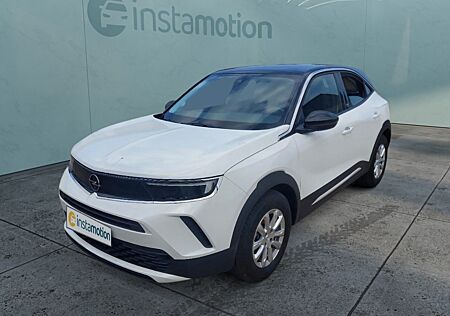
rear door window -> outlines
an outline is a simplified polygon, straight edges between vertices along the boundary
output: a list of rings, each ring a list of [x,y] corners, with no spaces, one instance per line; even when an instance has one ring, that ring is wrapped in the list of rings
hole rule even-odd
[[[349,100],[350,106],[353,107],[357,106],[364,102],[371,93],[364,81],[360,78],[352,74],[346,73],[341,74],[344,87]]]

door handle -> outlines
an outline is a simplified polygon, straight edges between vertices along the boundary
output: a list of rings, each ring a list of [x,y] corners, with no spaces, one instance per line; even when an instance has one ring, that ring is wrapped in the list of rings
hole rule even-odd
[[[351,127],[347,127],[343,130],[342,135],[346,135],[351,133],[353,129],[353,127],[349,126]]]
[[[374,112],[372,116],[373,119],[378,119],[376,118],[380,117],[380,113],[376,112]]]

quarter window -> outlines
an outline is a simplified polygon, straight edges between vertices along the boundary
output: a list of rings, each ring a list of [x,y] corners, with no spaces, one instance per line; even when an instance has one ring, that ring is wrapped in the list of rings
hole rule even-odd
[[[343,111],[343,106],[338,88],[335,79],[334,74],[326,74],[315,77],[310,83],[303,101],[302,110],[303,108],[304,117],[307,117],[311,112],[319,110],[328,111],[333,113],[338,114]]]
[[[356,106],[363,102],[369,94],[366,88],[364,81],[352,75],[343,73],[342,76],[343,83],[351,106]]]

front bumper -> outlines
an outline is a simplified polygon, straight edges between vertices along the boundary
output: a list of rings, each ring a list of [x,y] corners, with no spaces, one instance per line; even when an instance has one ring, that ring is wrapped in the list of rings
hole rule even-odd
[[[78,244],[88,251],[107,261],[126,269],[149,276],[158,282],[172,282],[184,280],[188,278],[204,276],[229,270],[232,266],[234,258],[231,242],[235,225],[241,209],[246,199],[246,195],[242,190],[225,178],[220,182],[220,188],[213,196],[200,200],[176,203],[156,203],[114,200],[102,198],[88,192],[78,184],[66,169],[63,175],[60,185],[60,191],[80,204],[107,215],[137,223],[141,226],[143,231],[137,231],[105,221],[106,217],[100,217],[91,216],[96,220],[110,227],[112,231],[113,242],[125,244],[132,248],[131,253],[142,255],[145,260],[153,260],[156,252],[156,259],[159,263],[163,259],[165,265],[153,265],[149,262],[122,256],[110,249],[102,249],[101,245],[97,245],[90,240],[66,228],[68,235]],[[190,218],[195,222],[210,242],[211,247],[206,247],[182,219],[182,217]],[[83,210],[68,202],[60,196],[61,203],[64,211],[68,205],[83,213]],[[133,247],[139,248],[136,253]],[[122,252],[129,253],[128,249]]]
[[[64,228],[68,236],[75,242],[80,246],[89,252],[108,262],[120,267],[140,274],[145,275],[160,283],[167,283],[183,281],[190,279],[188,278],[182,277],[153,270],[141,267],[116,258],[117,257],[112,256],[97,249],[87,242],[76,233],[73,231],[67,228],[64,223]]]

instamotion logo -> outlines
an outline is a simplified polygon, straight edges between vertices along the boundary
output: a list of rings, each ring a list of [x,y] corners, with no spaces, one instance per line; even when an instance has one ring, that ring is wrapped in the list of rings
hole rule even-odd
[[[70,211],[69,214],[68,219],[69,217],[68,223],[69,221],[69,225],[72,227],[75,227],[76,225],[76,217],[73,211]]]
[[[89,0],[87,11],[89,20],[94,29],[102,35],[109,37],[117,36],[123,32],[127,27],[132,31],[138,32],[151,31],[155,33],[165,33],[217,37],[239,38],[246,39],[271,39],[273,31],[272,24],[267,21],[253,21],[247,18],[240,12],[230,13],[219,17],[205,14],[195,14],[187,12],[181,12],[174,5],[164,8],[153,8],[148,6],[152,1],[124,0]]]
[[[90,0],[87,8],[88,18],[91,24],[96,31],[105,36],[110,37],[116,36],[123,32],[126,27],[126,22],[128,18],[128,13],[127,8],[124,3],[120,0]]]

